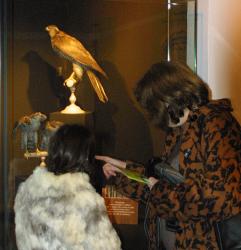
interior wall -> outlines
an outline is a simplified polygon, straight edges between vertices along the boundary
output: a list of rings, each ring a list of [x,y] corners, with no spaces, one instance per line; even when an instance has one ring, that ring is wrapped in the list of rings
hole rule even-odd
[[[163,59],[167,59],[167,7],[165,1],[144,1],[140,2],[136,1],[105,1],[105,3],[92,5],[93,14],[96,18],[97,49],[99,57],[104,59],[103,64],[110,74],[112,80],[106,84],[107,91],[110,90],[110,105],[97,105],[97,128],[108,132],[109,136],[116,130],[115,148],[105,147],[105,152],[113,154],[125,158],[130,158],[140,161],[146,161],[151,154],[159,155],[163,134],[144,119],[136,108],[135,98],[133,96],[133,89],[136,83],[151,65]],[[171,59],[186,62],[186,42],[187,38],[186,31],[186,5],[180,5],[171,8],[170,15],[170,43]],[[114,112],[112,121],[115,126],[108,126],[109,119],[105,116],[107,108]],[[150,141],[144,141],[151,136],[152,152],[150,150]]]
[[[199,0],[198,5],[199,28],[198,37],[198,72],[200,76],[207,81],[211,88],[213,93],[213,98],[217,99],[226,97],[231,99],[234,109],[234,114],[241,123],[241,101],[240,97],[241,89],[241,35],[239,25],[241,21],[240,8],[241,10],[241,2],[238,0],[233,0],[227,1],[223,0],[201,1]]]
[[[154,63],[166,57],[166,50],[164,46],[167,34],[166,25],[166,7],[157,2],[140,4],[133,2],[117,2],[106,1],[105,3],[94,5],[92,9],[98,25],[96,26],[98,56],[103,59],[102,63],[107,72],[109,79],[105,85],[111,101],[106,105],[96,105],[96,128],[101,134],[108,135],[104,139],[103,153],[113,155],[125,159],[129,159],[144,162],[153,155],[153,148],[149,125],[136,106],[133,94],[133,89],[136,83],[148,68]]]

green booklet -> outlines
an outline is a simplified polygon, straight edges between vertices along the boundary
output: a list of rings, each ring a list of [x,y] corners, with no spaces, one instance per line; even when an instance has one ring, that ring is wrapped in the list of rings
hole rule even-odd
[[[148,184],[149,182],[148,178],[145,176],[140,174],[140,173],[125,169],[119,168],[121,170],[122,174],[123,174],[127,177],[132,180],[134,180],[141,183]]]

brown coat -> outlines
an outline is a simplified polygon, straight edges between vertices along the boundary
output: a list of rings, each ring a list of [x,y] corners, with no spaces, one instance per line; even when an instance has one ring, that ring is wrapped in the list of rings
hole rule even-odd
[[[148,185],[143,185],[130,180],[123,176],[116,177],[116,183],[120,191],[135,199],[148,203],[149,209],[148,219],[149,239],[149,249],[158,249],[156,235],[156,220],[157,216],[161,217],[165,219],[174,218],[178,221],[181,230],[176,233],[176,248],[184,250],[191,249],[218,249],[215,236],[214,230],[212,225],[214,221],[224,219],[236,214],[241,211],[241,129],[239,124],[231,114],[231,109],[230,102],[226,99],[211,102],[191,112],[183,130],[182,130],[180,151],[179,152],[179,171],[185,178],[185,182],[174,186],[163,180],[159,182],[149,191]],[[181,129],[176,129],[166,135],[164,150],[161,156],[164,160],[167,159],[175,145]],[[128,164],[128,168],[144,173],[144,167],[134,163]]]

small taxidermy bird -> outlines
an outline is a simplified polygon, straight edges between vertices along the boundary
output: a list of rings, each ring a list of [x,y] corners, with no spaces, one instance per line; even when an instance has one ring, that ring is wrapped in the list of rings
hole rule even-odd
[[[65,81],[68,87],[72,87],[75,83],[82,78],[83,70],[85,70],[96,93],[101,102],[107,102],[108,98],[100,81],[96,74],[96,72],[101,74],[106,77],[107,77],[106,73],[103,70],[98,64],[88,51],[82,44],[80,41],[58,29],[58,27],[54,25],[50,25],[45,28],[48,32],[51,39],[51,44],[54,51],[62,57],[70,61],[73,65],[73,72],[69,78]],[[68,82],[74,84],[71,86],[68,85]]]
[[[13,135],[17,135],[16,134],[19,129],[21,133],[21,148],[25,150],[26,153],[30,150],[38,151],[38,133],[40,128],[42,124],[47,118],[47,116],[39,112],[37,112],[28,116],[24,116],[19,119],[15,124],[13,131]]]

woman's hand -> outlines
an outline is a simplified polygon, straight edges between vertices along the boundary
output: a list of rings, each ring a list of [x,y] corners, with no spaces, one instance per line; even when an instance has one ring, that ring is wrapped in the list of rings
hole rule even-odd
[[[107,156],[103,156],[97,155],[94,157],[98,160],[104,161],[106,163],[103,166],[103,170],[104,174],[108,180],[111,176],[116,176],[116,172],[121,172],[121,168],[125,169],[126,167],[126,162],[116,159]]]

